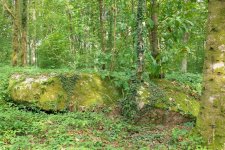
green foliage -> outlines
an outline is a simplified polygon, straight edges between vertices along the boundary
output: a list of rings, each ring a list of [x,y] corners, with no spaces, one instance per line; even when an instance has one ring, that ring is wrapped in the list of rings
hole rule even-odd
[[[122,114],[122,115],[126,117],[126,119],[133,120],[137,115],[138,111],[136,97],[137,99],[137,90],[138,84],[134,83],[133,82],[130,86],[129,90],[127,92],[126,90],[126,94],[125,97],[121,100]]]
[[[10,35],[11,28],[10,21],[2,15],[0,15],[0,46],[1,44],[0,51],[0,63],[9,63],[10,59],[11,51],[10,51],[12,46],[11,45],[11,33]],[[1,9],[0,7],[0,11],[2,11]]]
[[[37,113],[28,111],[25,109],[19,109],[18,107],[0,104],[0,148],[3,149],[60,149],[64,148],[67,149],[75,148],[84,149],[100,149],[104,148],[109,149],[142,149],[147,148],[151,145],[156,149],[163,147],[169,147],[172,149],[180,148],[178,149],[194,149],[196,145],[199,145],[201,141],[198,137],[186,138],[188,133],[188,129],[181,129],[176,128],[171,131],[167,128],[163,130],[158,127],[146,125],[137,125],[131,124],[120,119],[112,119],[102,113],[88,112],[83,112],[56,114],[48,114],[41,112]],[[157,141],[161,141],[159,146]],[[182,137],[184,141],[180,141]]]
[[[133,75],[136,71],[135,32],[137,2],[132,0],[115,1],[116,5],[112,6],[113,1],[105,1],[104,6],[104,22],[106,46],[106,53],[102,53],[99,35],[100,31],[99,12],[99,6],[97,1],[86,1],[40,0],[40,2],[33,1],[29,6],[29,15],[28,34],[29,48],[37,45],[36,54],[39,67],[48,69],[63,68],[62,70],[41,70],[33,68],[25,68],[25,69],[5,67],[0,70],[0,108],[0,126],[0,147],[4,149],[63,149],[73,147],[99,149],[103,148],[107,149],[111,149],[125,146],[125,149],[142,149],[149,148],[149,143],[163,139],[164,133],[149,132],[144,128],[130,124],[121,120],[112,120],[101,114],[91,113],[73,113],[49,115],[36,110],[40,113],[26,112],[27,108],[24,108],[6,105],[4,100],[8,100],[7,94],[8,78],[12,72],[19,71],[33,73],[54,71],[59,72],[78,70],[96,72],[100,73],[102,77],[110,77],[114,82],[116,86],[122,89],[124,97],[121,101],[122,111],[124,116],[131,119],[137,115],[137,103],[135,100],[139,83],[133,82]],[[144,79],[147,79],[149,74],[153,77],[157,77],[160,72],[166,73],[166,79],[176,81],[185,87],[200,95],[202,89],[201,85],[202,79],[200,75],[196,74],[167,73],[173,71],[180,71],[180,66],[182,58],[187,54],[188,58],[188,71],[193,72],[201,72],[204,57],[203,46],[205,34],[204,26],[206,19],[206,2],[202,2],[190,1],[171,0],[159,2],[159,18],[158,34],[160,54],[156,59],[153,58],[150,51],[149,32],[148,27],[153,28],[154,22],[150,19],[150,14],[144,12],[144,21],[143,19],[144,31],[143,37],[145,53],[145,66]],[[11,18],[3,11],[1,6],[0,11],[0,63],[7,63],[10,61],[11,49]],[[154,148],[162,149],[166,147],[185,149],[191,144],[196,145],[202,141],[197,137],[192,137],[193,139],[183,144],[179,144],[179,136],[186,136],[188,130],[182,131],[174,129],[169,144],[160,144]],[[153,106],[158,101],[164,102],[165,95],[163,91],[153,84],[150,84],[150,91],[152,94],[149,100],[149,106]],[[62,79],[64,88],[68,91],[72,91],[70,78]],[[185,33],[189,33],[190,38],[186,44],[183,39]],[[112,56],[115,57],[113,69],[111,68]],[[145,12],[148,10],[150,1],[147,1]],[[106,64],[106,70],[102,71],[102,64]],[[74,53],[71,49],[72,44],[74,47]],[[112,14],[115,9],[117,14]],[[116,49],[111,49],[114,44]],[[133,136],[140,132],[139,136]],[[113,31],[115,27],[115,38]],[[115,17],[116,24],[113,23]]]
[[[130,72],[112,72],[104,71],[100,73],[103,78],[108,77],[110,77],[116,87],[122,90],[123,97],[120,101],[120,105],[122,110],[122,115],[127,118],[126,119],[130,120],[134,119],[137,114],[137,108],[136,95],[138,85],[139,84],[135,83],[135,76]]]
[[[7,41],[3,40],[0,39],[0,46],[1,44],[0,53],[0,63],[4,63],[8,64],[10,59],[10,53],[12,52],[8,51],[11,49],[11,44],[10,46],[11,43]]]
[[[188,70],[191,72],[201,72],[203,64],[203,59],[198,59],[204,57],[204,47],[203,43],[205,39],[205,30],[204,26],[206,22],[207,14],[206,4],[205,1],[201,2],[186,1],[174,0],[164,1],[160,4],[161,6],[161,10],[159,18],[159,32],[161,39],[160,46],[162,50],[160,54],[161,63],[165,72],[172,71],[180,71],[181,66],[181,62],[185,55],[189,56],[188,57],[188,63],[194,64],[196,65],[188,65]],[[184,37],[185,33],[189,35],[186,42],[184,41]]]
[[[38,55],[39,63],[39,67],[44,68],[59,68],[69,63],[71,59],[70,60],[71,56],[69,50],[69,45],[68,40],[65,35],[64,35],[61,33],[54,33],[50,35],[45,39],[43,40],[41,44],[38,48]]]
[[[166,79],[179,82],[180,83],[184,86],[189,86],[187,87],[193,90],[193,92],[194,92],[200,95],[201,95],[202,89],[202,80],[203,82],[202,76],[201,74],[185,73],[173,72],[175,73],[168,74],[166,75]]]
[[[204,141],[203,141],[202,137],[196,134],[190,134],[190,132],[186,129],[188,128],[184,128],[178,129],[180,128],[174,128],[172,131],[171,140],[168,142],[170,142],[172,146],[171,147],[175,149],[186,149],[190,150],[195,149],[202,150],[206,150],[206,147],[201,146],[204,145]]]
[[[9,103],[5,103],[3,95],[7,94],[6,88],[7,88],[8,77],[14,72],[22,72],[31,74],[35,74],[49,72],[64,72],[69,70],[43,70],[32,68],[14,68],[6,66],[1,66],[0,79],[6,83],[0,82],[0,96],[0,149],[63,149],[61,148],[69,149],[75,147],[81,149],[99,149],[103,148],[110,149],[148,149],[150,144],[156,149],[161,149],[167,147],[174,149],[178,147],[181,149],[186,149],[189,145],[189,147],[197,145],[201,145],[201,138],[198,136],[193,136],[186,138],[189,132],[189,128],[184,131],[180,131],[175,128],[172,133],[170,129],[158,130],[154,125],[150,124],[136,125],[126,121],[118,116],[113,119],[106,114],[111,112],[111,110],[104,110],[104,113],[98,112],[79,112],[67,113],[47,114],[41,111],[33,109],[29,109]],[[112,77],[111,77],[119,87],[128,87],[123,89],[131,90],[129,85],[130,77],[130,73],[111,73]],[[136,105],[129,104],[129,99],[127,99],[124,107],[127,112],[127,116],[131,118],[135,116],[135,112],[129,112],[128,110],[133,111],[135,110]],[[70,85],[69,80],[73,78],[63,79],[65,85]],[[179,136],[185,137],[186,142],[179,141]],[[193,124],[192,123],[184,125],[192,128]],[[163,96],[162,94],[156,94],[155,96],[159,98]],[[109,73],[106,73],[102,76],[108,77]],[[152,88],[157,90],[154,84]],[[160,145],[155,141],[161,141]]]
[[[8,86],[9,82],[8,84],[10,73],[12,72],[12,68],[4,65],[2,64],[0,64],[1,71],[0,74],[0,101],[3,100],[9,100],[8,93],[8,89],[7,91]]]
[[[148,106],[153,107],[156,105],[154,104],[161,103],[168,105],[168,106],[172,104],[168,104],[168,102],[166,100],[166,96],[165,91],[155,84],[153,82],[149,81],[149,86],[148,90],[151,94],[149,98],[148,97],[149,104],[148,102]]]

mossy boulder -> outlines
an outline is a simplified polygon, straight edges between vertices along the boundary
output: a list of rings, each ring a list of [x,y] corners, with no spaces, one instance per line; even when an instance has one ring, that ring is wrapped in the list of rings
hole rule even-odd
[[[52,73],[52,74],[31,75],[21,74],[15,74],[10,77],[9,86],[9,94],[12,100],[18,103],[21,103],[27,106],[34,106],[47,111],[62,111],[64,110],[75,111],[79,109],[90,108],[97,106],[110,105],[114,103],[120,98],[120,94],[118,90],[114,87],[110,81],[105,80],[101,79],[98,75],[92,74],[73,74],[69,73],[61,74],[57,74]]]
[[[166,80],[160,79],[162,80],[154,80],[153,83],[146,83],[142,84],[139,88],[138,95],[137,101],[138,99],[138,106],[140,111],[140,115],[139,120],[144,122],[148,121],[156,123],[170,124],[170,123],[174,124],[181,123],[193,120],[195,120],[199,112],[200,103],[198,99],[198,98],[193,95],[192,94],[191,90],[185,87],[182,87],[180,84]]]

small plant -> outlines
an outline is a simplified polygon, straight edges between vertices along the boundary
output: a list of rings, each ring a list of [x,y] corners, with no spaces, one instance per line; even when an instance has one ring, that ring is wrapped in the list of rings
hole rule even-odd
[[[183,140],[185,136],[188,132],[186,129],[182,129],[174,128],[172,132],[172,135],[171,142],[175,142],[173,143],[179,142]]]
[[[203,82],[202,76],[201,74],[185,73],[186,74],[178,72],[174,72],[170,74],[168,74],[166,75],[166,79],[173,81],[176,81],[185,86],[187,86],[192,90],[199,95],[201,95],[202,89],[202,80]]]

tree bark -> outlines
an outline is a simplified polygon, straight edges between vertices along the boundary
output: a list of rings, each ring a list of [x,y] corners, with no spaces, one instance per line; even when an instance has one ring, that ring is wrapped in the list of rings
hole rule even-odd
[[[151,18],[151,19],[153,22],[154,23],[152,28],[149,29],[149,42],[151,47],[152,55],[156,60],[158,55],[159,55],[158,46],[158,10],[157,6],[158,8],[157,0],[151,0],[150,12]]]
[[[113,44],[113,11],[114,7],[113,2],[115,0],[110,0],[110,5],[111,7],[109,11],[109,21],[108,19],[109,25],[108,37],[107,46],[109,51],[112,52]]]
[[[225,23],[225,17],[224,13],[225,7],[225,0],[210,0],[209,3],[208,32],[207,41],[205,53],[206,54],[205,58],[204,71],[204,82],[202,100],[200,112],[197,121],[197,127],[203,137],[208,143],[210,148],[215,149],[225,149],[225,85],[225,41],[225,27],[224,29]]]
[[[154,71],[153,76],[151,74],[151,77],[156,78],[163,78],[164,76],[164,75],[160,58],[158,57],[160,53],[160,41],[158,35],[158,18],[159,4],[157,0],[149,0],[150,3],[149,4],[148,2],[149,6],[147,4],[148,12],[147,10],[147,15],[151,20],[151,24],[150,21],[147,27],[148,31],[148,37],[149,45],[152,57],[154,58],[157,64],[156,70]]]
[[[138,81],[140,81],[141,83],[142,79],[143,70],[144,62],[144,50],[143,45],[144,47],[143,36],[143,24],[142,26],[143,18],[143,4],[144,0],[138,0],[138,4],[137,19],[137,30],[136,28],[137,34],[137,45],[136,49],[137,53],[137,77]]]
[[[73,55],[76,54],[75,45],[75,38],[74,31],[73,27],[74,29],[73,22],[72,11],[69,5],[69,0],[67,6],[68,7],[67,10],[67,14],[69,22],[69,36],[70,46],[70,50]]]
[[[187,56],[188,58],[188,53],[186,49],[184,49],[183,54],[184,52],[181,66],[181,72],[183,73],[187,73],[188,60]],[[184,45],[188,44],[189,37],[189,33],[187,32],[185,32],[183,39]]]
[[[37,40],[36,35],[37,35],[36,20],[36,12],[37,14],[36,9],[36,3],[35,1],[31,2],[33,3],[32,15],[31,19],[34,25],[33,31],[31,35],[30,50],[30,65],[36,65],[37,67],[37,56],[36,49],[37,45],[36,47]]]
[[[22,23],[21,21],[22,27],[22,35],[21,39],[22,43],[21,42],[22,48],[21,46],[22,51],[21,56],[21,62],[22,66],[26,66],[27,64],[27,10],[28,0],[23,0],[22,3],[23,4],[22,7]]]
[[[116,48],[116,36],[117,22],[117,7],[116,0],[114,0],[113,11],[113,39],[112,54],[111,65],[110,70],[113,71],[115,66],[115,62]]]
[[[105,36],[104,20],[104,0],[99,0],[99,12],[100,26],[100,32],[101,36],[100,34],[101,42],[101,47],[103,56],[104,56],[106,51],[105,44],[106,43]],[[104,63],[102,66],[103,71],[104,70],[105,70],[106,67]]]
[[[15,4],[14,11],[15,17],[13,21],[13,38],[12,45],[13,49],[12,60],[12,64],[13,66],[17,66],[18,64],[18,55],[20,51],[20,17],[21,19],[20,14],[20,0],[14,0],[14,6]]]
[[[185,53],[182,60],[181,67],[181,72],[183,73],[187,73],[187,63],[188,65],[187,58],[187,53]]]
[[[24,30],[22,30],[23,28],[26,29],[26,23],[25,25],[23,21],[27,22],[23,16],[23,13],[21,16],[21,3],[22,1],[24,5],[24,1],[18,0],[14,0],[13,2],[14,8],[11,9],[5,0],[1,0],[1,2],[4,8],[12,18],[12,24],[13,22],[12,29],[12,65],[15,66],[19,65],[19,63],[23,64],[24,62],[23,58],[24,59],[23,55],[24,51],[23,49],[22,54],[20,61],[19,60],[19,54],[21,51],[21,49],[24,46],[23,43],[21,48],[21,43],[22,42],[27,42],[25,37],[24,39],[24,37],[26,34],[26,32],[21,32]],[[22,25],[21,23],[22,20]],[[22,15],[22,19],[21,17]],[[22,33],[22,37],[21,35]],[[26,52],[26,49],[25,50]]]

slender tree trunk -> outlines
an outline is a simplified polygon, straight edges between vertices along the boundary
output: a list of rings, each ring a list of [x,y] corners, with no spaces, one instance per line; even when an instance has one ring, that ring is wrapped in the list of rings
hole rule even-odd
[[[187,73],[187,63],[188,65],[187,58],[187,53],[185,53],[182,60],[181,65],[181,72],[183,73]]]
[[[100,34],[101,42],[101,47],[103,55],[104,56],[106,51],[105,44],[106,43],[105,36],[104,20],[104,0],[98,0],[99,2],[99,12],[100,26],[100,32],[101,36]],[[103,71],[104,70],[106,66],[105,65],[104,63],[102,66]]]
[[[149,42],[151,47],[152,55],[156,60],[158,55],[159,55],[158,44],[158,7],[157,0],[151,0],[150,12],[151,18],[151,19],[153,22],[154,23],[152,28],[149,28]]]
[[[108,19],[109,24],[108,39],[107,46],[109,51],[112,52],[113,44],[113,11],[114,7],[113,2],[115,0],[110,0],[110,4],[111,8],[109,11],[109,21]]]
[[[131,7],[132,14],[134,14],[134,7],[135,3],[134,5],[134,0],[132,0],[131,3],[132,7],[131,5],[132,9]]]
[[[132,24],[132,32],[131,30],[132,34],[132,46],[135,51],[135,25]],[[132,17],[135,13],[135,4],[134,0],[132,0],[131,3],[132,7],[131,5],[132,9],[131,10],[132,12]]]
[[[147,26],[148,32],[148,37],[149,45],[152,57],[156,60],[157,65],[157,69],[153,74],[154,76],[152,77],[157,78],[163,78],[164,76],[164,75],[160,58],[158,57],[160,53],[160,41],[158,35],[158,14],[159,4],[157,0],[149,0],[150,2],[149,7],[147,4],[147,10],[148,8],[147,15],[150,19],[151,17],[152,24],[150,24]]]
[[[114,0],[113,11],[113,19],[114,17],[113,22],[113,43],[112,52],[111,67],[111,71],[113,71],[115,66],[115,62],[116,48],[116,36],[117,22],[117,7],[116,0]]]
[[[186,49],[185,48],[184,53],[181,66],[181,72],[183,73],[187,73],[188,61],[188,54],[186,53],[188,53]],[[188,42],[189,38],[189,34],[187,31],[184,35],[183,40],[184,44],[186,45]]]
[[[36,37],[37,33],[35,32],[37,32],[36,28],[37,30],[36,25],[36,3],[37,2],[33,1],[32,17],[32,21],[34,25],[33,34],[32,32],[31,41],[30,56],[30,61],[31,65],[36,65],[37,67],[37,60],[36,49],[37,45],[36,47],[37,38]]]
[[[29,41],[27,41],[28,49],[27,54],[28,52],[27,59],[27,64],[31,66],[31,53],[32,49],[31,44],[32,46],[31,42],[32,44],[32,35],[31,33],[30,38],[26,39]],[[28,19],[28,23],[29,25],[29,20],[32,20],[32,11],[31,12],[31,14],[29,14],[30,10],[31,7],[31,10],[32,10],[32,4],[31,6],[32,2],[31,0],[28,0],[28,17],[27,15]],[[27,33],[29,36],[30,29],[31,28],[27,27],[28,29],[27,28],[28,33]]]
[[[12,60],[12,64],[13,66],[17,66],[18,64],[18,55],[20,51],[20,17],[21,19],[20,14],[20,0],[14,0],[14,6],[15,4],[14,11],[15,17],[13,21],[13,38],[12,45],[13,49]]]
[[[70,48],[71,53],[74,54],[76,53],[75,48],[75,43],[74,28],[73,23],[72,12],[71,8],[68,6],[67,10],[67,14],[69,21],[69,34]],[[69,4],[69,1],[68,2]]]
[[[21,46],[22,51],[21,56],[21,62],[22,66],[26,66],[27,64],[27,8],[28,0],[23,0],[22,5],[23,3],[22,8],[22,29],[21,27],[22,31],[22,38],[21,36],[22,40],[21,38],[22,42],[21,44],[22,48]]]
[[[132,78],[130,83],[131,85],[130,91],[128,96],[129,102],[128,107],[126,106],[122,113],[133,119],[135,119],[138,108],[136,102],[137,102],[139,97],[138,96],[137,97],[139,88],[142,82],[142,78],[144,62],[144,50],[143,45],[144,47],[143,38],[143,23],[142,25],[143,19],[143,6],[144,0],[138,0],[137,16],[136,21],[136,41],[137,39],[136,46],[136,50],[137,56],[136,54],[137,60],[136,65],[137,67],[136,74],[137,75]]]
[[[197,119],[197,127],[205,140],[210,145],[210,149],[218,150],[225,149],[225,62],[225,35],[224,37],[225,29],[225,17],[224,13],[225,7],[225,0],[210,0],[209,3],[208,32],[207,41],[205,53],[205,59],[204,70],[203,74],[204,74],[203,94],[201,100],[202,101],[199,115]]]
[[[142,26],[143,18],[143,4],[144,0],[138,0],[138,4],[137,19],[137,45],[136,49],[137,53],[137,77],[138,81],[140,81],[141,83],[142,78],[144,62],[144,50],[143,45],[144,47],[143,36],[143,24]]]

